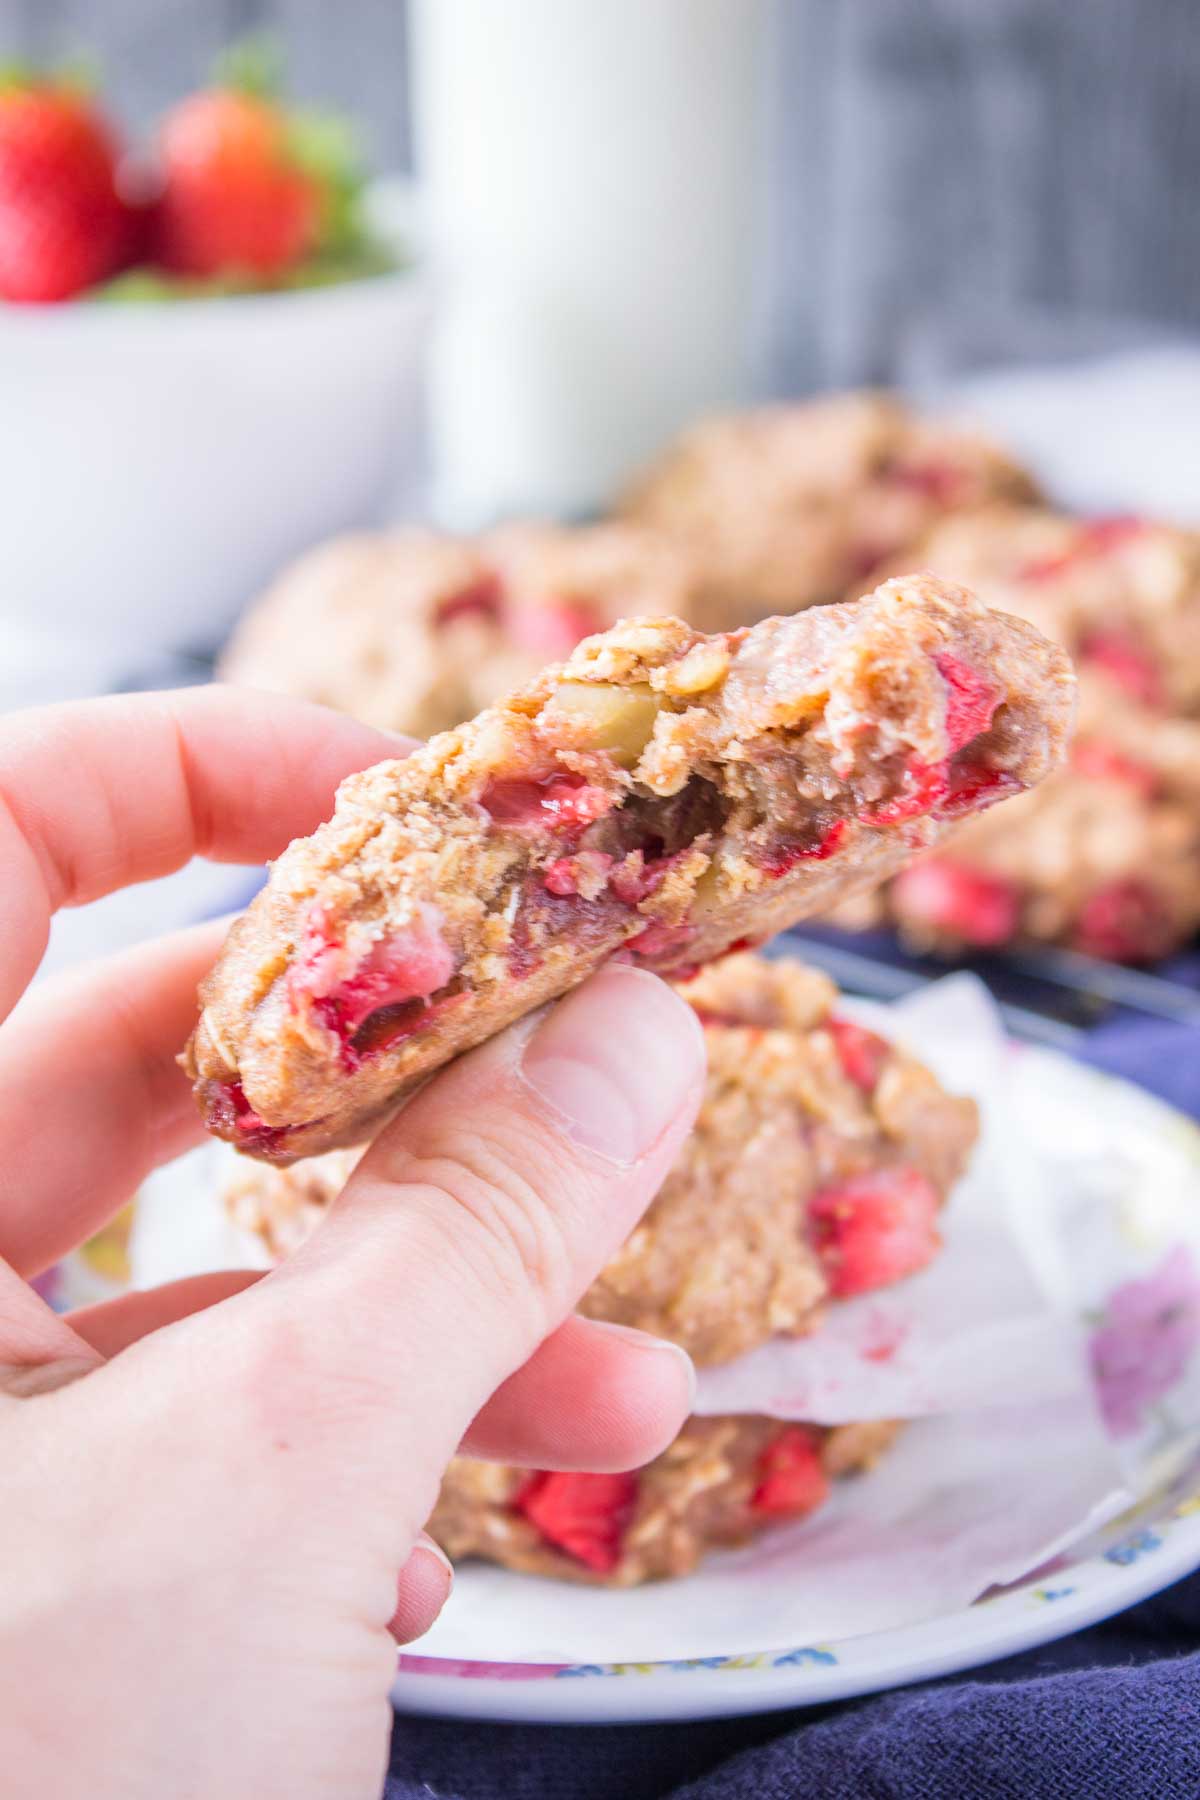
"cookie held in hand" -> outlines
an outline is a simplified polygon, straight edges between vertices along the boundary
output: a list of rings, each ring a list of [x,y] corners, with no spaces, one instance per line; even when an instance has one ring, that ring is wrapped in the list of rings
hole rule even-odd
[[[895,871],[962,817],[1037,783],[1062,760],[1075,700],[1069,660],[1027,623],[989,611],[964,590],[925,575],[893,580],[865,599],[710,638],[673,619],[624,622],[594,637],[511,696],[401,761],[383,763],[343,783],[331,821],[284,853],[201,989],[202,1016],[185,1057],[209,1128],[251,1154],[283,1162],[368,1138],[400,1099],[438,1066],[574,986],[614,953],[676,977],[748,941],[757,941]]]

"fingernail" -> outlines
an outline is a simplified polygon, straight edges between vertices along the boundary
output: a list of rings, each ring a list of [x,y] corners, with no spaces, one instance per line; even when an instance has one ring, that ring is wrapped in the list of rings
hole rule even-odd
[[[618,1166],[630,1167],[650,1152],[696,1090],[704,1065],[703,1032],[694,1012],[656,976],[624,965],[610,964],[551,1010],[525,1045],[520,1066],[524,1081],[572,1139]]]
[[[591,1330],[600,1330],[619,1338],[638,1350],[659,1355],[669,1355],[683,1366],[687,1384],[689,1414],[693,1411],[698,1387],[696,1370],[691,1357],[682,1347],[672,1342],[636,1328],[612,1322],[592,1319],[588,1321]]]
[[[443,1570],[448,1588],[453,1584],[454,1576],[453,1566],[445,1553],[437,1543],[425,1533],[421,1533],[415,1541],[409,1559],[421,1553],[436,1562]]]

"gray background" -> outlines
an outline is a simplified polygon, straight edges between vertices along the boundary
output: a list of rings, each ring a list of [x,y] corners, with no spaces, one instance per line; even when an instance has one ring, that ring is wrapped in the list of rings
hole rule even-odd
[[[787,392],[828,382],[947,372],[1013,353],[1026,355],[1200,326],[1200,3],[1196,0],[779,0],[777,41],[770,81],[771,151],[764,181],[768,221],[760,344],[766,384]],[[0,51],[46,55],[78,45],[97,51],[118,108],[134,127],[146,123],[185,86],[202,78],[219,46],[245,31],[271,25],[285,39],[295,91],[351,108],[362,117],[373,154],[382,166],[406,166],[409,156],[403,0],[0,0]]]

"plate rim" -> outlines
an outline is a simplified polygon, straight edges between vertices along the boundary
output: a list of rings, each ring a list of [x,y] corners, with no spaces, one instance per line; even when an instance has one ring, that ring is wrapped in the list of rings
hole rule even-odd
[[[1134,1549],[1149,1529],[1131,1519],[1129,1536],[1063,1571],[1066,1576],[1088,1575],[1087,1586],[1059,1593],[1036,1586],[1036,1576],[958,1611],[913,1624],[814,1646],[687,1661],[550,1667],[535,1674],[499,1677],[400,1667],[392,1688],[392,1703],[397,1712],[507,1722],[578,1724],[683,1720],[808,1707],[900,1688],[996,1662],[1103,1622],[1200,1568],[1200,1508],[1194,1501],[1153,1525],[1171,1536]]]

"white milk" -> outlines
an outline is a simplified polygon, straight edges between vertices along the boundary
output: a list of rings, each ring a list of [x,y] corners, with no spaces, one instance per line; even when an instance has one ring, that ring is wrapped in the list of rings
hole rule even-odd
[[[430,371],[435,510],[450,523],[472,526],[511,511],[583,512],[604,503],[635,466],[687,421],[746,398],[752,243],[760,149],[766,0],[413,0],[418,175],[424,187],[433,255],[446,277],[446,300]]]

